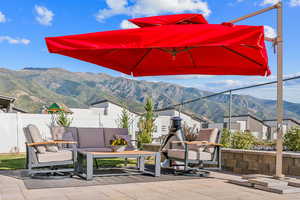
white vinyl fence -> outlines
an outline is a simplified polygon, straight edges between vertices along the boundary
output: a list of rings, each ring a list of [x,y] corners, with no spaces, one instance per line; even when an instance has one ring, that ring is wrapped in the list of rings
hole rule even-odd
[[[43,138],[47,139],[51,138],[50,128],[51,120],[51,115],[47,114],[34,114],[12,113],[0,113],[0,153],[25,152],[25,138],[23,128],[30,124],[36,125],[39,129],[41,133]],[[116,120],[109,118],[105,116],[101,116],[97,115],[73,115],[72,127],[104,127],[117,128]],[[134,126],[128,130],[132,133],[135,133],[136,126]]]

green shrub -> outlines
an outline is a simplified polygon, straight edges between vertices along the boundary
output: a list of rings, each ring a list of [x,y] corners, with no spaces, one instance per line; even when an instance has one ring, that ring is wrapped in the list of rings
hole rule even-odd
[[[231,147],[231,137],[232,133],[227,129],[224,128],[222,133],[221,142],[220,142],[222,145],[222,147],[229,148]]]
[[[246,132],[235,132],[232,136],[232,148],[239,149],[250,149],[254,146],[255,142],[255,137],[248,131],[244,131]]]
[[[294,127],[289,130],[288,131],[284,136],[284,146],[285,146],[289,149],[287,150],[294,151],[300,151],[300,127]]]

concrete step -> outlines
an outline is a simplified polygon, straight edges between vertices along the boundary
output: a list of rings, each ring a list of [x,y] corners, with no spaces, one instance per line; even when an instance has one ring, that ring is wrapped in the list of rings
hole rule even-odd
[[[288,184],[289,186],[298,187],[300,188],[300,179],[290,179],[288,182]]]
[[[230,183],[242,186],[251,187],[255,186],[254,185],[254,184],[249,182],[248,180],[240,178],[236,179],[232,179],[228,181]]]
[[[300,193],[300,188],[289,186],[272,186],[268,187],[260,185],[254,185],[254,188],[262,190],[269,192],[271,192],[281,194],[287,194],[296,193]]]
[[[260,174],[248,174],[246,175],[242,175],[242,179],[247,179],[247,180],[251,179],[262,178],[273,178],[271,176]]]
[[[252,183],[256,185],[259,185],[267,187],[280,186],[288,186],[288,182],[287,181],[283,181],[270,178],[258,178],[254,179],[250,179],[248,180],[251,184]]]

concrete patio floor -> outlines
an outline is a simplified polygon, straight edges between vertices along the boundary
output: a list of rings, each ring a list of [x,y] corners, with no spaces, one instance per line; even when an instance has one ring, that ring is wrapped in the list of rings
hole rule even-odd
[[[0,175],[0,200],[72,200],[122,200],[137,200],[141,199],[146,200],[158,199],[167,200],[181,200],[185,199],[192,200],[213,200],[217,199],[224,200],[257,200],[255,199],[266,200],[300,199],[300,194],[287,194],[283,195],[271,193],[231,184],[226,182],[228,179],[236,177],[233,175],[217,172],[213,172],[210,176],[215,178],[173,181],[146,183],[136,183],[112,185],[91,186],[85,187],[78,187],[47,189],[39,189],[29,190],[24,186],[23,181],[15,178],[2,175]]]

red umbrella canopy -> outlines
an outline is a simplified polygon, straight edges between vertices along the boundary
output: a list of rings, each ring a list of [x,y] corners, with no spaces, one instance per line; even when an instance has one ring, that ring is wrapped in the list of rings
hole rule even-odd
[[[270,74],[267,53],[264,41],[264,30],[263,26],[232,25],[228,23],[218,24],[208,24],[202,15],[198,14],[181,14],[177,15],[158,16],[133,19],[129,20],[143,28],[101,32],[46,38],[47,45],[50,52],[68,56],[92,63],[131,75],[138,76],[173,75],[194,74],[219,75],[259,75],[264,76]]]

